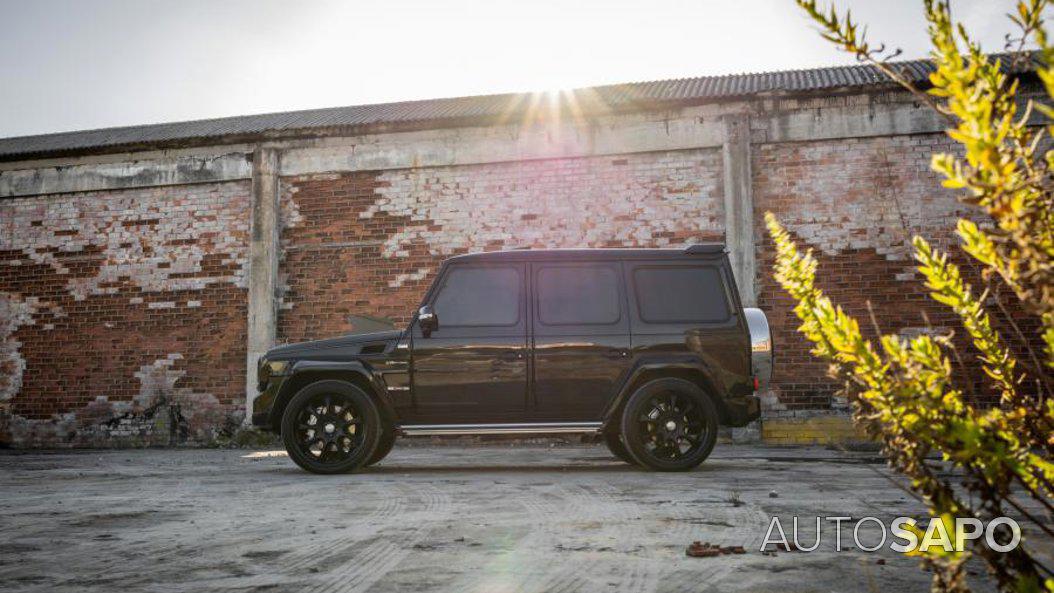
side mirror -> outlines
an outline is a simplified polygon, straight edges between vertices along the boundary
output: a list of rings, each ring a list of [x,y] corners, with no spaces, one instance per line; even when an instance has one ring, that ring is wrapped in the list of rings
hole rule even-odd
[[[425,305],[418,310],[418,322],[424,337],[429,337],[433,331],[437,330],[439,326],[439,321],[437,316],[430,305]]]

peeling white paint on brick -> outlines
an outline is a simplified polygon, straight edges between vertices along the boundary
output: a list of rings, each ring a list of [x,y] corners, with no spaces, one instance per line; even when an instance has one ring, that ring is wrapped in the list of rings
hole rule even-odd
[[[901,281],[913,279],[910,238],[917,233],[927,237],[929,229],[945,230],[960,217],[969,216],[969,207],[955,200],[949,191],[940,188],[936,175],[929,170],[929,154],[955,148],[944,135],[926,135],[851,139],[793,144],[763,145],[755,148],[755,185],[760,179],[763,189],[755,191],[759,210],[794,211],[794,216],[783,215],[781,222],[790,230],[826,255],[836,255],[849,251],[871,249],[891,261],[903,261],[909,267],[896,278]],[[794,205],[781,206],[784,201]]]
[[[18,328],[23,325],[32,323],[32,308],[30,304],[23,301],[17,295],[0,291],[0,402],[8,401],[20,392],[26,364],[19,351],[21,344],[14,335]]]
[[[439,256],[504,247],[665,246],[673,234],[691,233],[696,238],[723,234],[723,209],[720,153],[712,149],[630,155],[624,158],[585,158],[494,164],[483,166],[401,170],[381,173],[377,201],[360,216],[366,220],[382,213],[411,219],[383,244],[384,258],[407,258],[413,245],[426,245],[430,254]],[[428,269],[398,275],[388,283],[392,288],[425,276]]]
[[[27,258],[23,262],[48,265],[58,274],[70,274],[65,288],[75,299],[82,300],[91,295],[115,294],[121,285],[128,284],[147,292],[182,290],[200,290],[211,283],[228,282],[244,288],[246,282],[249,187],[246,181],[178,187],[152,188],[107,192],[91,192],[9,200],[4,212],[9,231],[0,236],[0,250],[21,250]],[[211,273],[201,267],[206,256],[219,257],[218,261],[234,268],[227,274]],[[88,278],[70,272],[75,264],[91,266],[97,264],[97,271]]]
[[[212,441],[228,420],[229,412],[212,394],[195,392],[191,389],[176,386],[186,372],[173,367],[184,357],[178,353],[172,353],[140,368],[134,376],[140,380],[140,391],[132,401],[111,401],[107,395],[100,395],[84,406],[72,411],[54,415],[49,419],[32,420],[18,415],[7,416],[7,431],[20,446],[94,446],[120,444],[129,445],[174,445],[184,436],[194,442],[203,443]]]

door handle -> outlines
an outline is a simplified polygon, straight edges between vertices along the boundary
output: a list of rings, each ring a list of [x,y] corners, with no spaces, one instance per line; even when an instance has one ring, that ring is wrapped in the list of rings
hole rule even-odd
[[[605,351],[603,355],[607,358],[615,359],[628,357],[629,353],[627,350],[621,349],[613,348]]]
[[[516,351],[507,351],[502,353],[499,357],[500,360],[510,362],[520,360],[523,358],[523,352],[518,350]]]

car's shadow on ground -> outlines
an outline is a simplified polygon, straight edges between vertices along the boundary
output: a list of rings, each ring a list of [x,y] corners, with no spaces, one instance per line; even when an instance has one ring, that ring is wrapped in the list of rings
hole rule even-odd
[[[469,464],[427,465],[394,463],[390,464],[381,464],[359,470],[351,474],[337,474],[344,475],[384,476],[413,475],[467,475],[488,473],[528,474],[596,474],[600,473],[623,474],[649,474],[653,472],[618,461],[614,460],[609,462],[603,461],[588,465],[550,464]],[[290,466],[272,469],[278,473],[301,474],[306,473],[289,462]],[[677,473],[702,473],[720,471],[718,467],[708,467],[704,464],[687,472]]]
[[[360,470],[360,474],[431,474],[444,473],[448,474],[495,473],[607,473],[645,472],[645,470],[617,462],[599,465],[534,465],[493,464],[481,465],[403,465],[395,464],[388,466],[380,465]]]

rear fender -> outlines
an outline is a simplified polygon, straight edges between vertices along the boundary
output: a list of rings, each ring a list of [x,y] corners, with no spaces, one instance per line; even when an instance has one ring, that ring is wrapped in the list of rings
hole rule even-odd
[[[654,378],[671,377],[684,378],[696,384],[711,397],[721,416],[720,421],[724,422],[727,416],[724,399],[716,388],[717,383],[710,369],[696,357],[684,357],[641,361],[629,372],[605,410],[603,417],[604,427],[617,426],[620,420],[619,414],[623,405],[640,385]]]

